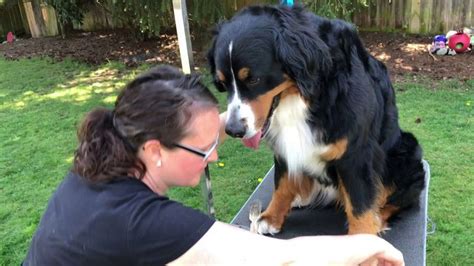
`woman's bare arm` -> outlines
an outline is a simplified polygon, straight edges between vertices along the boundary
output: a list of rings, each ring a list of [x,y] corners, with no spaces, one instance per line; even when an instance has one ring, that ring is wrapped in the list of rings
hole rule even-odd
[[[404,265],[402,254],[390,244],[377,236],[369,235],[334,236],[314,236],[300,237],[289,240],[282,240],[251,233],[245,230],[220,222],[216,222],[201,239],[183,255],[171,263],[175,265],[188,265],[199,264],[203,265],[222,264],[229,264],[242,265],[246,264],[257,265],[291,265],[295,264],[310,265],[371,265],[375,262],[386,263],[381,265],[390,265],[397,266]]]

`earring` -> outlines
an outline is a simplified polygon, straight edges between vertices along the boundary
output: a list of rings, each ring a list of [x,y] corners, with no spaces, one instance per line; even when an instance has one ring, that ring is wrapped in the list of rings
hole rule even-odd
[[[157,167],[161,167],[162,163],[161,160],[157,160],[156,165]]]

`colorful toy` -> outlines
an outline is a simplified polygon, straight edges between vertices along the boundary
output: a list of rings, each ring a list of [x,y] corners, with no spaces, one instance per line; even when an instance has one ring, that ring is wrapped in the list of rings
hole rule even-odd
[[[474,28],[465,27],[463,30],[463,34],[464,33],[470,36],[470,41],[471,49],[474,49]]]
[[[447,39],[446,36],[442,35],[436,35],[430,49],[430,53],[432,54],[441,55],[455,55],[456,53],[455,51],[446,46]]]
[[[450,37],[458,33],[457,31],[451,30],[452,31],[448,31],[446,34],[446,38],[449,40]]]
[[[468,35],[461,32],[460,32],[451,36],[448,41],[448,46],[452,49],[459,53],[466,52],[464,51],[468,50],[470,43],[470,38]]]
[[[435,44],[437,42],[441,42],[445,44],[446,44],[447,40],[447,37],[444,35],[436,35],[434,39]]]
[[[8,32],[7,35],[7,41],[8,43],[12,43],[13,42],[15,38],[12,32]]]

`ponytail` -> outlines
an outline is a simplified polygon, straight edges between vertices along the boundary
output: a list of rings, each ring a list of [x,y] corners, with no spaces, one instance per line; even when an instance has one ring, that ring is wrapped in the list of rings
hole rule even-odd
[[[114,113],[110,110],[103,108],[99,108],[88,113],[78,129],[77,134],[79,142],[78,148],[75,152],[73,171],[89,181],[94,182],[107,181],[119,176],[128,176],[131,169],[137,170],[141,179],[145,172],[145,166],[137,159],[136,152],[136,148],[126,141],[114,127]]]

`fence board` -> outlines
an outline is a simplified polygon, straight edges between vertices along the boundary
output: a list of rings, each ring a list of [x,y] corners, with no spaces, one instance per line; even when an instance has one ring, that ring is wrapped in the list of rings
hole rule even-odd
[[[119,28],[123,26],[121,21],[114,19],[110,13],[109,13],[100,6],[91,6],[89,11],[84,16],[82,25],[78,25],[74,24],[74,29],[80,29],[86,31],[93,31],[97,30],[108,29]]]
[[[467,6],[467,12],[464,24],[474,26],[474,0],[469,0],[469,2]]]
[[[420,17],[421,23],[420,22],[421,31],[424,32],[431,32],[432,22],[436,19],[432,17],[433,13],[433,0],[426,0],[422,2],[421,3]]]

